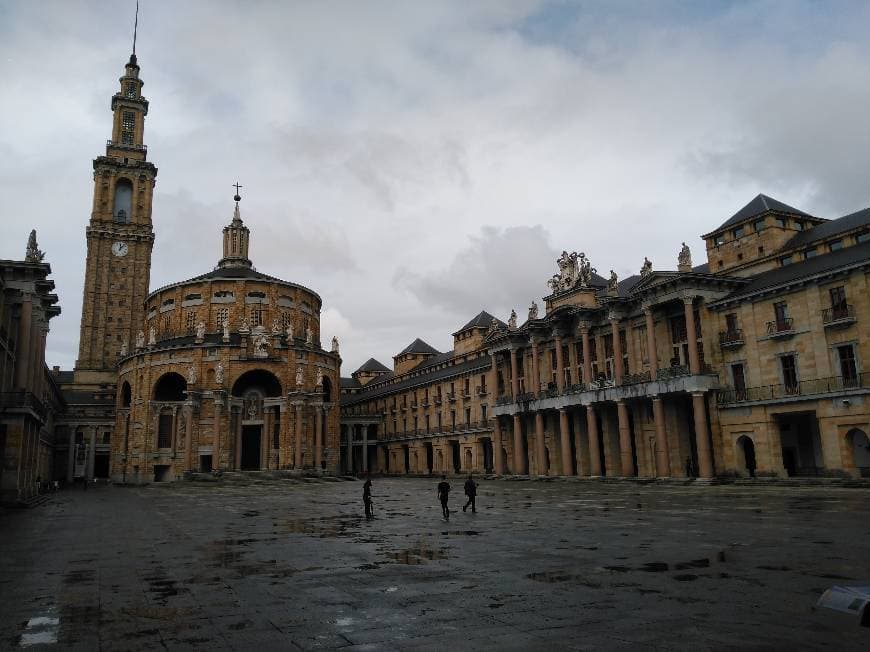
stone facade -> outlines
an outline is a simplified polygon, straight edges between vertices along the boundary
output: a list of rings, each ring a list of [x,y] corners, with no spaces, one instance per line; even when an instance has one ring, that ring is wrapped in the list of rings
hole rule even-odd
[[[29,500],[40,493],[39,482],[46,483],[54,478],[55,447],[54,442],[55,417],[63,408],[62,396],[45,366],[45,347],[50,319],[60,313],[53,281],[47,278],[51,271],[37,247],[35,233],[31,237],[24,261],[0,260],[0,503],[12,503]]]
[[[112,453],[112,479],[127,482],[176,479],[187,471],[295,469],[317,469],[335,473],[338,463],[338,397],[340,356],[320,348],[320,297],[311,290],[254,271],[247,256],[249,232],[240,219],[238,194],[233,222],[225,229],[224,256],[215,271],[153,291],[146,300],[147,313],[132,348],[119,360],[119,385]]]
[[[455,352],[375,374],[364,368],[342,383],[343,465],[349,470],[374,469],[387,472],[484,472],[549,475],[673,477],[842,475],[870,475],[870,372],[862,372],[861,361],[870,356],[866,325],[870,319],[867,280],[870,269],[870,209],[835,220],[823,220],[761,195],[705,238],[710,262],[693,268],[688,246],[680,248],[675,271],[658,271],[645,259],[639,274],[623,280],[599,277],[583,254],[562,253],[542,315],[534,302],[524,324],[493,322],[487,330],[481,323],[472,347],[455,335]],[[442,419],[471,410],[471,425]],[[444,395],[459,388],[470,390],[445,404]],[[413,428],[405,415],[415,416]]]

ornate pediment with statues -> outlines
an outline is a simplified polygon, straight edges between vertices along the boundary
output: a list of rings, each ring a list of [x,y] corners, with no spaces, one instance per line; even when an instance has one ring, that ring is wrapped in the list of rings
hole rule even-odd
[[[555,260],[559,271],[546,282],[552,294],[545,298],[547,311],[562,305],[592,306],[596,304],[595,294],[601,280],[597,275],[597,270],[592,266],[591,262],[584,252],[571,252],[563,251],[560,257]]]

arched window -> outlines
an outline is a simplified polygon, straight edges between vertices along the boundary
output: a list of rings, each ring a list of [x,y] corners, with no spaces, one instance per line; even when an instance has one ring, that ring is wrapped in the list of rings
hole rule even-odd
[[[122,385],[121,397],[122,407],[131,407],[131,402],[132,396],[131,387],[129,383],[125,381]]]
[[[120,179],[116,182],[115,189],[113,211],[113,217],[115,222],[125,224],[130,223],[131,219],[132,195],[132,185],[130,181],[126,179]]]

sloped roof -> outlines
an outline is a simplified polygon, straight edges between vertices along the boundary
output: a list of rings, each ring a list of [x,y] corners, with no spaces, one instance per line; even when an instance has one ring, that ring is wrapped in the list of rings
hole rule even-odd
[[[407,354],[437,354],[440,352],[419,338],[417,338],[396,356],[397,357]]]
[[[320,299],[320,295],[307,287],[256,271],[255,269],[241,266],[229,266],[227,267],[218,267],[211,271],[183,281],[171,283],[151,291],[146,298],[149,299],[159,293],[170,288],[212,279],[232,280],[233,279],[266,281],[304,290]]]
[[[865,227],[870,227],[870,208],[864,209],[823,223],[798,233],[786,243],[783,249],[790,249],[796,247],[801,247],[856,228]]]
[[[354,378],[340,377],[340,385],[341,389],[358,389],[362,387],[358,380]]]
[[[493,319],[495,319],[499,326],[503,326],[506,327],[506,324],[489,313],[485,311],[481,311],[478,315],[473,318],[455,333],[460,333],[473,328],[489,328]]]
[[[713,233],[737,224],[746,220],[763,214],[770,211],[806,216],[807,217],[815,217],[811,215],[768,196],[760,193],[725,222],[711,232]]]
[[[378,361],[373,358],[370,358],[353,373],[364,372],[387,372],[391,371],[390,369]]]
[[[735,292],[713,303],[728,302],[769,288],[810,277],[824,272],[865,262],[870,265],[870,242],[844,248],[835,252],[829,253],[764,272],[752,277],[750,282]]]

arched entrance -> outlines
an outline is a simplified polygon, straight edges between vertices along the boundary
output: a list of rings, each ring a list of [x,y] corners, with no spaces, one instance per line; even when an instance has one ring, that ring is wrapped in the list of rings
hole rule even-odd
[[[741,435],[736,442],[736,451],[737,467],[739,471],[745,472],[751,477],[755,477],[757,465],[756,460],[754,441],[748,435]]]
[[[870,477],[870,439],[864,431],[855,427],[847,433],[846,437],[848,445],[852,453],[854,467],[855,467],[861,477]]]
[[[465,458],[464,462],[465,462],[464,470],[469,472],[472,470],[473,458],[471,449],[466,449],[465,454]]]
[[[236,428],[236,464],[242,470],[258,470],[262,468],[266,459],[266,434],[264,429],[266,417],[265,399],[283,396],[280,381],[272,373],[261,369],[246,371],[234,382],[231,392],[234,399],[234,413]]]

